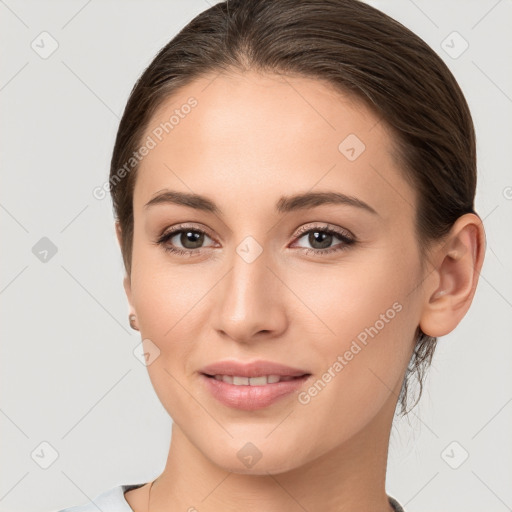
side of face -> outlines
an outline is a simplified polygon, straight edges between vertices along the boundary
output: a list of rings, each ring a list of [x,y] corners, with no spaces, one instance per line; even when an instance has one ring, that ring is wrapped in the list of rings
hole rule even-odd
[[[125,280],[126,292],[143,340],[150,340],[160,353],[147,368],[159,400],[182,431],[203,456],[229,471],[261,474],[295,469],[330,451],[344,448],[385,430],[391,421],[406,367],[414,346],[414,335],[425,311],[426,297],[440,284],[435,272],[424,282],[414,233],[415,193],[401,176],[390,150],[393,141],[378,118],[363,106],[322,83],[305,78],[267,76],[251,73],[204,78],[185,87],[163,105],[152,120],[147,132],[157,143],[140,164],[134,194],[134,230],[131,277]],[[205,390],[201,367],[227,358],[247,362],[262,358],[306,370],[313,375],[301,390],[265,408],[250,412],[222,405]],[[325,204],[279,214],[275,207],[282,197],[310,192],[332,192],[351,196],[371,206],[376,213],[348,204]],[[164,190],[198,194],[214,201],[222,214],[171,203],[145,204]],[[263,456],[252,469],[243,465],[237,454],[250,441]],[[205,233],[197,245],[180,233],[163,244],[155,243],[165,233],[181,227],[186,231]],[[188,112],[158,141],[153,130],[169,121],[175,111]],[[334,235],[316,243],[310,231],[324,232],[325,227],[356,240],[351,245]],[[198,102],[193,109],[182,109],[192,96]],[[177,255],[164,249],[171,246],[189,252]]]

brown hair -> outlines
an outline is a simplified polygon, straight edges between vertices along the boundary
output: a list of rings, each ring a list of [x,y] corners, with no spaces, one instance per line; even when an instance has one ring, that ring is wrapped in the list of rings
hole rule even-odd
[[[121,119],[111,161],[110,188],[115,213],[122,231],[121,249],[126,270],[130,276],[133,233],[133,194],[137,171],[136,164],[124,179],[119,179],[119,171],[140,146],[142,138],[155,111],[172,94],[195,79],[214,72],[254,70],[300,76],[327,81],[339,90],[361,100],[382,118],[386,127],[393,132],[397,160],[404,176],[417,193],[416,234],[422,257],[426,256],[432,242],[442,240],[459,216],[473,211],[476,182],[476,153],[474,127],[468,105],[453,75],[440,57],[419,37],[397,21],[378,10],[358,0],[229,0],[215,5],[196,16],[167,44],[162,48],[135,84]],[[423,376],[431,362],[437,339],[424,334],[418,326],[414,353],[407,368],[399,398],[402,415],[407,413],[407,393],[410,374],[416,374],[421,388],[412,409],[421,397]]]

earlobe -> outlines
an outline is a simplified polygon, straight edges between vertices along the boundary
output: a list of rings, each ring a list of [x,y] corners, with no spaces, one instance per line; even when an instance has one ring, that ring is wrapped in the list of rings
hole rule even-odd
[[[137,321],[137,317],[134,306],[132,300],[131,284],[130,279],[126,274],[123,280],[123,284],[129,305],[130,310],[129,315],[129,319],[130,327],[135,330],[139,330]]]
[[[137,324],[137,319],[136,315],[132,313],[132,314],[129,315],[129,319],[130,327],[135,330],[139,331],[138,322]]]
[[[460,322],[467,312],[473,299],[484,257],[485,245],[485,235],[483,225],[479,217],[470,213],[462,216],[455,222],[445,242],[437,250],[435,258],[438,264],[429,281],[433,285],[425,287],[426,294],[420,322],[420,329],[426,334],[433,337],[443,336],[451,332]]]

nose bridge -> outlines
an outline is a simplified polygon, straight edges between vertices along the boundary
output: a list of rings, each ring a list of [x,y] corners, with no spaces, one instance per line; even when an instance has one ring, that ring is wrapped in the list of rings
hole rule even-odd
[[[237,341],[247,341],[263,330],[269,334],[275,334],[284,328],[286,323],[286,317],[283,303],[281,299],[282,285],[273,273],[277,270],[268,267],[273,267],[271,254],[251,237],[247,237],[236,247],[231,260],[231,270],[225,278],[223,286],[219,290],[217,308],[216,328]]]

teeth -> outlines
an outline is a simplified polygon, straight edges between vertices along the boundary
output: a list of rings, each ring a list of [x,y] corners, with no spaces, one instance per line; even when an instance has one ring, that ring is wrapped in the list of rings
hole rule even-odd
[[[288,381],[293,379],[294,377],[289,376],[267,375],[269,376],[251,377],[234,376],[222,375],[215,375],[214,378],[230,384],[237,385],[246,385],[259,386],[263,385],[276,383],[282,381]]]
[[[268,378],[266,376],[262,376],[258,377],[248,378],[249,384],[249,385],[253,386],[260,385],[266,385],[268,382]]]

